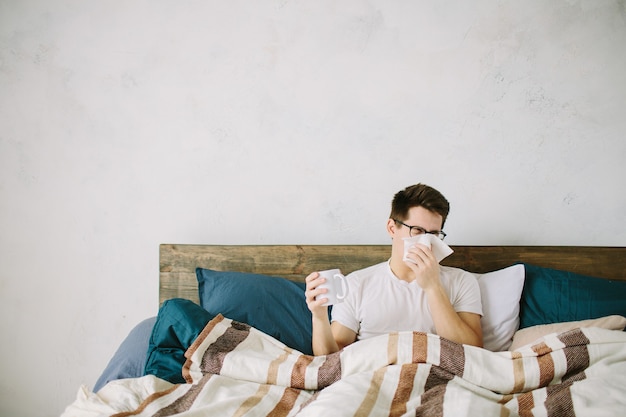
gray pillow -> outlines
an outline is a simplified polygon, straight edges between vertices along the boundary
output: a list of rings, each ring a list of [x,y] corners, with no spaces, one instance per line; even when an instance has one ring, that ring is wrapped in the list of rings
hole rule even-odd
[[[153,327],[156,321],[156,317],[151,317],[137,324],[129,333],[119,347],[98,379],[92,391],[96,392],[109,382],[115,380],[126,378],[134,378],[143,376],[149,342]]]

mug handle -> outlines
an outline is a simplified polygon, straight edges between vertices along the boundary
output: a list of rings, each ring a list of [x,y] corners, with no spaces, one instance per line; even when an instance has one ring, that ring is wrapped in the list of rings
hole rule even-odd
[[[348,289],[346,281],[345,276],[341,274],[335,274],[333,278],[338,279],[341,281],[342,292],[340,296],[339,294],[336,295],[337,299],[344,299],[348,293]]]

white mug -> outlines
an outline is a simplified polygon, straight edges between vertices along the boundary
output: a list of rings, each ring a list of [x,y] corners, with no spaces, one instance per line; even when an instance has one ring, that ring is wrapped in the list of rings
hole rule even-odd
[[[341,303],[348,293],[348,286],[345,277],[339,269],[330,269],[332,270],[320,271],[319,273],[320,277],[326,278],[326,282],[318,286],[318,288],[327,288],[328,292],[316,296],[316,298],[326,298],[329,300],[323,305],[326,306]]]
[[[404,253],[403,260],[414,263],[411,259],[407,258],[408,253],[410,248],[417,244],[422,244],[426,246],[430,249],[431,247],[431,238],[429,234],[421,234],[416,236],[408,238],[403,238],[404,244]]]

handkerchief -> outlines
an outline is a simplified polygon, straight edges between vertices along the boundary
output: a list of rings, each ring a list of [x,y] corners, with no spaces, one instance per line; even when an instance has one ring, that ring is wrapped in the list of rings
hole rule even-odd
[[[411,247],[417,243],[420,243],[430,247],[434,255],[438,262],[440,262],[446,257],[453,253],[453,251],[444,241],[433,235],[425,233],[420,235],[409,238],[403,238],[404,242],[404,256],[403,260],[410,261],[410,259],[406,258],[406,255],[410,247]]]

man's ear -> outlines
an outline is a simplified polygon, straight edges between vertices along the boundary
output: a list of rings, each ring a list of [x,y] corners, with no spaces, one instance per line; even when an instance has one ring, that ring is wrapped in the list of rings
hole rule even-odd
[[[388,219],[387,226],[387,231],[389,235],[392,239],[397,231],[397,227],[395,221],[392,219]]]

